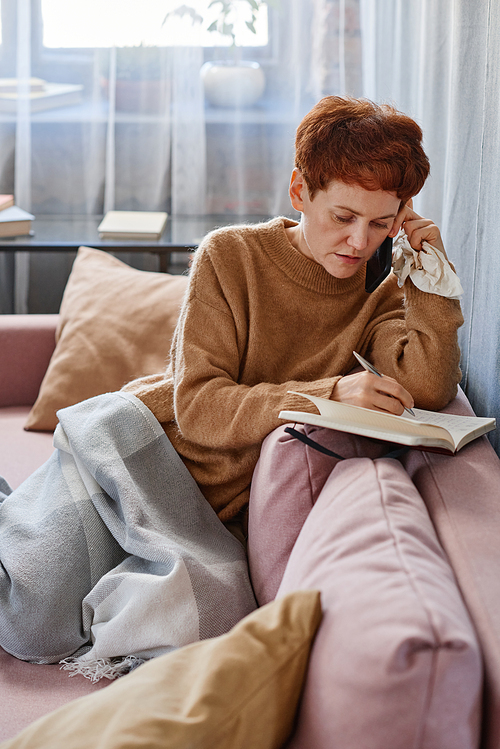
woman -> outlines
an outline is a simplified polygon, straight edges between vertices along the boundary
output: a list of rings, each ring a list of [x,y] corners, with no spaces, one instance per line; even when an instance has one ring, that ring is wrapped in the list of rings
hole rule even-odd
[[[104,658],[157,656],[159,646],[168,648],[225,631],[255,605],[244,550],[216,520],[205,499],[237,537],[241,538],[253,474],[264,439],[280,426],[279,411],[302,409],[304,399],[288,391],[297,391],[400,414],[405,407],[442,408],[454,397],[460,377],[457,329],[463,321],[458,301],[422,292],[408,279],[402,289],[391,274],[370,294],[365,289],[366,263],[383,241],[403,228],[417,252],[425,240],[443,252],[438,227],[414,213],[409,201],[422,187],[429,169],[417,123],[392,108],[350,98],[326,97],[304,119],[297,131],[295,166],[290,183],[290,202],[301,214],[300,222],[280,217],[259,225],[230,227],[210,233],[196,253],[166,373],[130,382],[122,393],[99,396],[60,412],[62,430],[55,433],[56,454],[12,495],[1,495],[0,644],[21,659],[49,663],[93,645],[80,657],[92,668]],[[350,372],[356,364],[353,350],[370,359],[385,376]],[[176,600],[186,626],[167,614]],[[174,565],[170,537],[185,541],[174,545],[181,555]],[[160,578],[171,593],[157,595]],[[156,625],[160,619],[163,641],[158,644]],[[228,583],[218,575],[224,562]],[[171,572],[184,569],[171,584]],[[143,605],[151,590],[151,609]],[[129,612],[133,604],[138,610],[137,619]]]
[[[421,144],[422,133],[415,121],[392,108],[353,98],[330,96],[318,102],[297,129],[295,166],[290,183],[290,203],[302,215],[299,222],[280,217],[259,225],[224,228],[207,235],[195,255],[189,289],[183,305],[166,374],[135,381],[126,387],[153,411],[204,494],[223,522],[235,520],[247,507],[251,479],[263,439],[282,423],[278,417],[280,410],[304,410],[304,400],[288,392],[294,390],[401,415],[405,407],[442,408],[455,396],[460,378],[457,330],[463,321],[458,301],[420,291],[408,279],[401,290],[392,274],[370,295],[365,290],[366,263],[385,239],[404,230],[414,250],[420,251],[424,240],[444,252],[438,227],[413,212],[410,199],[421,190],[430,168]],[[355,365],[354,350],[367,357],[385,376],[381,378],[366,372],[349,374]]]

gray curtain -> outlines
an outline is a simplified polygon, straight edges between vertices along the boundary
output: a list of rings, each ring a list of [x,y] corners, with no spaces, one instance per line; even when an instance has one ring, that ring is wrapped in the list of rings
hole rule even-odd
[[[459,332],[462,355],[463,386],[477,414],[500,418],[499,362],[500,356],[500,305],[497,298],[500,281],[500,246],[498,224],[500,190],[500,4],[494,0],[362,0],[362,25],[365,95],[378,101],[390,101],[416,118],[424,129],[426,150],[430,156],[432,175],[415,207],[440,225],[448,254],[455,264],[465,291],[462,303],[466,323]],[[491,441],[499,453],[500,437],[498,431],[491,434]]]

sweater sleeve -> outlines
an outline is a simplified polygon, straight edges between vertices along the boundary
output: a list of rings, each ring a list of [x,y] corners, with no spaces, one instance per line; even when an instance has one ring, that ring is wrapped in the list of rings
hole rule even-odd
[[[197,259],[193,268],[189,294],[181,312],[172,349],[170,370],[173,381],[174,407],[175,420],[184,439],[208,449],[237,450],[259,443],[274,429],[284,422],[278,418],[279,410],[307,410],[307,399],[287,393],[292,390],[329,398],[339,377],[334,376],[310,382],[294,381],[276,383],[262,382],[241,384],[240,371],[246,348],[241,332],[242,326],[237,313],[229,305],[208,257],[202,256]]]
[[[404,305],[397,310],[391,309],[391,295],[387,294],[377,311],[377,315],[367,330],[365,348],[367,356],[381,372],[394,378],[412,394],[417,407],[433,410],[440,410],[455,397],[461,377],[459,365],[460,357],[457,330],[464,323],[459,301],[423,292],[407,279],[404,285]],[[393,275],[388,280],[388,287],[395,287],[396,281]]]

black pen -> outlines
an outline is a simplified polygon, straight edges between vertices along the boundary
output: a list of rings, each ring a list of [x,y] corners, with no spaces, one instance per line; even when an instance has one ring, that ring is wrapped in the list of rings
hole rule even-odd
[[[358,352],[353,351],[353,354],[358,361],[365,370],[374,374],[379,377],[383,377],[383,375],[370,363],[357,353]],[[415,414],[412,409],[404,407],[404,410],[408,413],[413,417],[415,417]]]

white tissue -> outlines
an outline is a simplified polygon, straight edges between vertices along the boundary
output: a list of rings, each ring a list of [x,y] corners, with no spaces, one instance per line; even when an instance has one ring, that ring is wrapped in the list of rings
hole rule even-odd
[[[457,274],[453,270],[443,253],[424,240],[422,244],[422,250],[417,251],[412,248],[406,235],[403,230],[394,240],[393,265],[393,270],[398,279],[398,285],[401,287],[408,276],[417,288],[423,291],[452,299],[459,299],[464,292]]]

